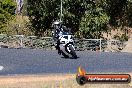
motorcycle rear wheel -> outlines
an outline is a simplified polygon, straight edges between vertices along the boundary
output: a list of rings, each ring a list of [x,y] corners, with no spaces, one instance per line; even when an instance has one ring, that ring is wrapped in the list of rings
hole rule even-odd
[[[70,53],[74,59],[77,59],[77,56],[75,51],[72,45],[69,45],[69,49],[71,50]]]

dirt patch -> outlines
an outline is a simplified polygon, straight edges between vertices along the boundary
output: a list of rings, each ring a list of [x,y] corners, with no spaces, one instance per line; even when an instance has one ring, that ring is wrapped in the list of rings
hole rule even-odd
[[[21,83],[37,82],[39,81],[44,82],[57,81],[61,81],[71,78],[75,77],[74,76],[69,74],[67,75],[32,75],[18,76],[1,76],[0,79],[0,85],[3,84],[1,85],[6,84]]]
[[[131,52],[132,54],[132,37],[126,42],[125,46],[126,45],[124,49],[123,48],[122,52]]]
[[[82,86],[81,86],[78,84],[77,83],[75,78],[75,74],[70,74],[66,75],[35,75],[19,76],[1,76],[0,79],[0,88],[132,88],[132,83],[130,84],[86,84]]]

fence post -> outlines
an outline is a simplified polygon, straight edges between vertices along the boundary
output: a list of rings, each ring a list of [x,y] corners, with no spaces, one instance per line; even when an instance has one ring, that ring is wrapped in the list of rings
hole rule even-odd
[[[24,46],[23,45],[23,41],[24,35],[13,35],[16,37],[20,40],[20,47],[23,48]]]
[[[24,47],[23,44],[23,39],[24,35],[21,35],[20,40],[20,44],[22,49]]]
[[[101,46],[102,46],[101,42],[101,38],[100,41],[100,53],[102,51]]]

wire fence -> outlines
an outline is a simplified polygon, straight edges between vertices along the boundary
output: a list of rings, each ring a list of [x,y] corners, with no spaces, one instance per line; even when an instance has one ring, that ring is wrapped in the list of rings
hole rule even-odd
[[[39,38],[36,36],[27,36],[27,37],[22,35],[18,35],[8,36],[4,34],[0,34],[0,47],[3,48],[18,48],[16,49],[23,48],[38,49],[50,50],[54,50],[55,49],[54,45],[54,41],[53,41],[52,37],[39,37]],[[95,39],[79,39],[75,38],[75,46],[76,50],[81,51],[85,51],[83,50],[89,51],[87,50],[92,51],[118,51],[122,50],[124,47],[124,42],[122,42],[118,40],[111,40]]]

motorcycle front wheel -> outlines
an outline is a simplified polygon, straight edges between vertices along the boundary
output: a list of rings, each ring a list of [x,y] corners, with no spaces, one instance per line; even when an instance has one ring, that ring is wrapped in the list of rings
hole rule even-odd
[[[70,53],[75,60],[77,57],[76,53],[72,45],[69,45],[69,49],[71,50]]]
[[[65,58],[69,58],[68,54],[67,56],[62,50],[62,54]]]

